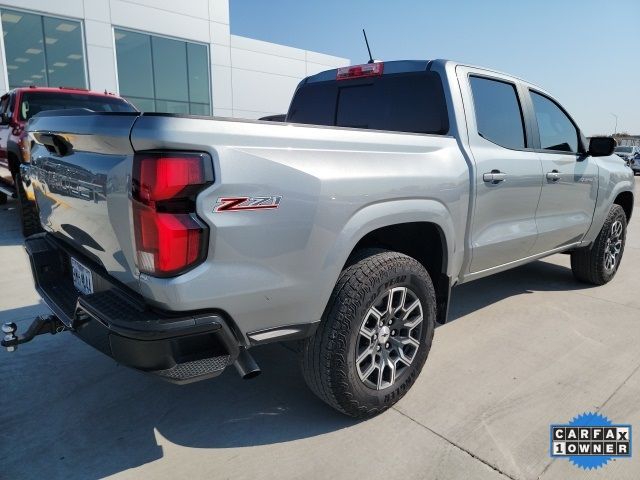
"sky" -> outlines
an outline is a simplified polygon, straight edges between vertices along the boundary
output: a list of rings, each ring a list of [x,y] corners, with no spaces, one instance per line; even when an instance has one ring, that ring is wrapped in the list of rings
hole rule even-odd
[[[262,40],[349,58],[352,64],[365,63],[368,58],[361,30],[366,29],[374,58],[382,60],[445,58],[490,68],[518,76],[547,90],[567,109],[587,136],[614,133],[616,114],[618,118],[617,131],[640,135],[640,0],[540,0],[536,1],[468,0],[446,0],[437,2],[428,0],[230,0],[231,33]]]

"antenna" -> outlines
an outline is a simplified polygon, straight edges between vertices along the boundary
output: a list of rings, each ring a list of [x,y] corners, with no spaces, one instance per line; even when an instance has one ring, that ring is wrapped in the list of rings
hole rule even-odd
[[[367,37],[365,29],[362,30],[364,37],[365,41],[369,56],[369,60],[368,63],[371,64],[375,63],[371,53],[371,51]]]

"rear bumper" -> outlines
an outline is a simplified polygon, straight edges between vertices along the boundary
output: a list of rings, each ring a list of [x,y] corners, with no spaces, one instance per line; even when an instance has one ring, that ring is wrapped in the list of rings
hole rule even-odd
[[[176,383],[186,383],[216,376],[236,360],[240,352],[240,345],[230,326],[230,322],[222,312],[167,312],[152,308],[140,297],[115,281],[98,265],[75,251],[51,234],[40,234],[28,238],[25,242],[25,247],[30,259],[35,284],[38,292],[57,317],[76,335],[90,345],[124,365],[160,376],[164,379]],[[94,294],[82,295],[74,288],[71,272],[70,259],[71,255],[90,269],[93,277]]]

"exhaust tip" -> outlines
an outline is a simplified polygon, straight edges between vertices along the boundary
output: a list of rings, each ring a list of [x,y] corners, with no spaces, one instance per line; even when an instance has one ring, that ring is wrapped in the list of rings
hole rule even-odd
[[[234,364],[241,378],[246,379],[251,379],[256,377],[261,374],[261,370],[249,352],[243,347],[241,347],[239,354]]]
[[[260,369],[258,369],[247,373],[242,377],[244,380],[248,380],[254,378],[258,376],[262,373]]]

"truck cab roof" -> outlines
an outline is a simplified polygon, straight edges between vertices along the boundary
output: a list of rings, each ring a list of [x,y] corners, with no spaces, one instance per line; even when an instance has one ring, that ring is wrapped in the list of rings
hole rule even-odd
[[[23,92],[21,93],[27,92],[38,93],[36,92],[50,93],[73,94],[79,94],[77,93],[88,95],[102,96],[117,97],[115,93],[104,91],[100,92],[78,87],[66,87],[62,86],[58,87],[27,86],[25,87],[17,87],[4,94]]]
[[[503,76],[506,76],[518,81],[525,83],[547,94],[541,87],[514,75],[497,70],[485,67],[458,61],[447,59],[417,60],[406,60],[378,61],[376,59],[375,63],[384,64],[383,75],[412,72],[426,71],[437,66],[442,69],[449,68],[454,68],[461,66],[482,70]],[[336,80],[337,74],[340,68],[336,68],[320,72],[314,75],[309,76],[302,80],[301,84]]]

